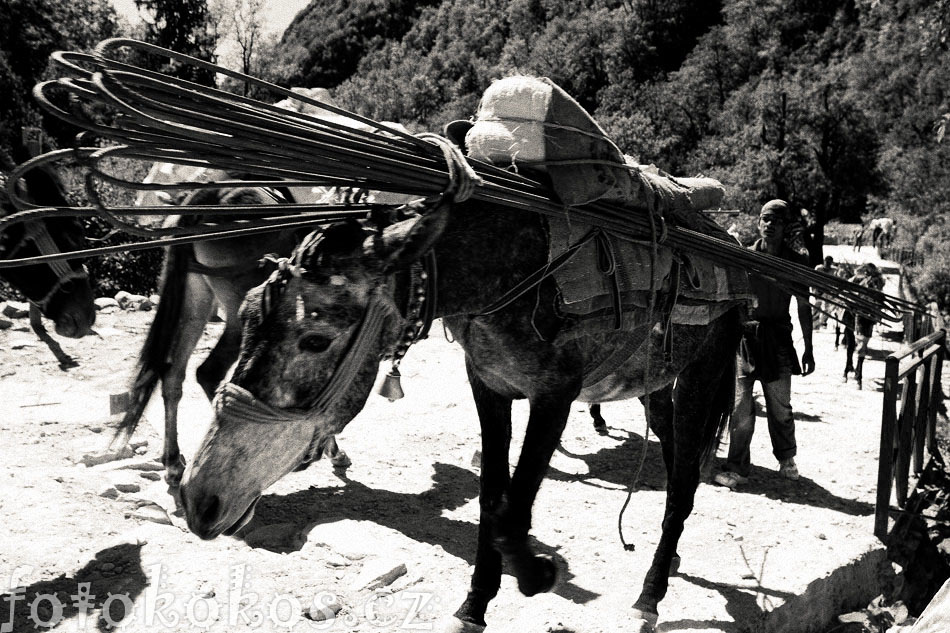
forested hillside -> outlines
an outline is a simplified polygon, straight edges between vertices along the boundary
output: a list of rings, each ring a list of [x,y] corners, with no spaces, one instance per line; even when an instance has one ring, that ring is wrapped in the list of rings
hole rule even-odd
[[[283,82],[332,87],[341,103],[375,118],[397,120],[435,130],[450,119],[471,117],[481,93],[493,79],[515,72],[544,75],[561,85],[590,111],[625,151],[676,174],[711,174],[728,185],[730,205],[751,209],[769,197],[784,197],[828,219],[855,221],[870,214],[947,215],[950,148],[938,142],[936,125],[947,110],[950,81],[947,33],[948,0],[671,0],[438,0],[414,3],[403,0],[368,0],[341,4],[339,0],[314,0],[289,28],[278,47],[278,56],[297,70]]]

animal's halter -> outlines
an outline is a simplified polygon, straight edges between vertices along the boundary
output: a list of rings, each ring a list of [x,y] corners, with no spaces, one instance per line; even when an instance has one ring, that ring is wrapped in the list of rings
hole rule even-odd
[[[75,270],[64,259],[46,262],[57,279],[43,297],[29,300],[45,313],[53,297],[67,284],[75,281],[88,279],[88,273],[84,265]],[[24,225],[24,233],[20,240],[12,247],[6,257],[11,259],[30,242],[33,242],[40,253],[45,255],[60,254],[60,250],[47,229],[45,222],[39,220],[28,222]]]

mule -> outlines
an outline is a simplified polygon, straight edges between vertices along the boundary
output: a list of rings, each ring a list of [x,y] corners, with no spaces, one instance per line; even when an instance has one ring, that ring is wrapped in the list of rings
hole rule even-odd
[[[159,383],[163,399],[164,421],[163,461],[166,484],[175,489],[179,484],[186,465],[178,443],[178,413],[188,363],[208,322],[219,312],[224,320],[224,329],[214,347],[196,370],[196,380],[208,399],[212,400],[219,385],[238,356],[241,331],[238,311],[246,292],[266,279],[265,256],[289,254],[301,237],[296,228],[281,231],[174,246],[167,249],[160,283],[158,307],[139,355],[136,371],[129,390],[129,406],[118,428],[126,431],[135,428]],[[231,189],[203,189],[187,194],[180,202],[183,206],[213,204],[230,205],[274,204],[274,199],[289,201],[290,192],[247,187]],[[176,171],[173,165],[159,164],[154,165],[144,183],[197,179],[199,174]],[[349,465],[349,457],[333,442],[328,442],[326,453],[335,467],[344,468]],[[171,196],[150,193],[137,199],[137,206],[177,202]],[[165,226],[179,225],[183,220],[182,216],[172,216]],[[219,173],[208,177],[227,177]]]
[[[5,268],[0,268],[0,276],[23,294],[43,315],[54,322],[57,335],[73,338],[79,338],[91,332],[96,316],[93,292],[88,273],[81,261],[75,259]],[[0,259],[19,259],[79,250],[85,247],[84,229],[77,218],[48,218],[12,225],[0,232]],[[56,173],[46,165],[39,165],[24,170],[12,187],[18,197],[31,204],[39,206],[64,207],[70,206],[62,182]],[[10,198],[0,188],[0,215],[8,216],[17,210]]]
[[[557,286],[549,277],[489,315],[484,309],[547,262],[547,237],[542,216],[484,203],[464,202],[397,223],[381,231],[351,222],[336,224],[306,239],[288,262],[265,283],[250,291],[242,308],[243,331],[240,354],[229,383],[223,384],[209,431],[185,474],[180,493],[189,529],[204,540],[235,533],[250,520],[262,491],[314,454],[360,412],[372,388],[380,358],[405,349],[407,332],[419,328],[413,301],[435,302],[435,311],[464,349],[466,369],[481,426],[480,517],[475,567],[468,595],[453,617],[450,630],[482,631],[486,609],[499,590],[503,560],[508,566],[527,597],[554,588],[556,565],[533,552],[528,541],[533,503],[574,401],[603,402],[640,396],[648,408],[648,421],[661,441],[668,482],[662,537],[630,616],[632,630],[651,630],[657,619],[657,607],[667,590],[671,564],[700,479],[701,460],[713,452],[733,404],[736,352],[744,309],[735,304],[707,325],[672,325],[671,337],[641,309],[629,329],[601,331],[586,344],[559,336],[569,324],[556,308]],[[508,469],[513,399],[528,399],[530,410],[523,448],[513,474]],[[614,373],[593,384],[585,384],[585,371],[628,342],[638,348]],[[434,281],[411,272],[431,248],[438,273]]]

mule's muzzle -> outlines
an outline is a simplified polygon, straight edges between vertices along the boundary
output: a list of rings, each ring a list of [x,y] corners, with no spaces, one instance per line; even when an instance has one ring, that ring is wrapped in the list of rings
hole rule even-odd
[[[58,335],[70,338],[80,338],[90,333],[96,317],[94,310],[87,313],[80,311],[68,311],[64,312],[57,317],[55,321],[55,330]]]
[[[205,491],[194,489],[187,484],[182,484],[180,490],[180,499],[189,529],[202,540],[211,540],[222,534],[228,536],[233,534],[250,521],[253,517],[256,504],[259,497],[250,503],[241,515],[236,519],[218,495]]]

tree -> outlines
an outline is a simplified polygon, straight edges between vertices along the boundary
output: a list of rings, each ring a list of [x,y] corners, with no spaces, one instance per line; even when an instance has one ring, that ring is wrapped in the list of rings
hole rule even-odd
[[[41,113],[33,102],[31,91],[35,84],[45,78],[50,53],[60,49],[89,50],[100,40],[116,35],[116,15],[108,0],[4,0],[0,5],[0,114],[0,149],[13,154],[18,161],[26,158],[19,150],[21,126],[34,125],[42,127],[56,144],[69,144],[77,130]]]
[[[212,0],[210,7],[212,19],[221,45],[218,50],[220,57],[219,63],[228,68],[249,75],[277,83],[284,77],[284,67],[274,61],[277,56],[277,39],[275,35],[266,31],[264,11],[266,5],[264,0]],[[245,82],[241,82],[225,77],[219,84],[224,89],[241,93],[245,96],[256,96],[257,90]]]
[[[146,23],[146,41],[153,44],[206,61],[213,62],[215,58],[214,53],[217,43],[210,12],[206,0],[135,0],[136,6],[147,11],[152,19]],[[207,85],[214,85],[215,76],[213,72],[163,58],[159,60],[150,57],[141,61],[145,66],[179,78]]]

